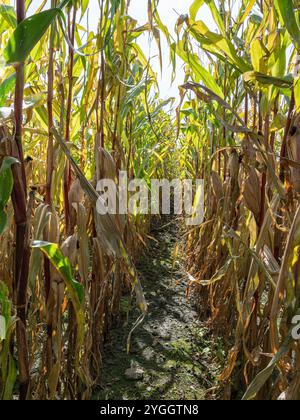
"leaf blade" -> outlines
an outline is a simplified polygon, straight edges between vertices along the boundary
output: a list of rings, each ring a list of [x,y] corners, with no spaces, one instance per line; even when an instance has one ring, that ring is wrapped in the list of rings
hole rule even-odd
[[[55,8],[34,15],[22,21],[17,27],[8,42],[4,51],[4,58],[7,64],[23,63],[26,59],[32,50],[46,32],[54,19],[61,13],[60,9]]]

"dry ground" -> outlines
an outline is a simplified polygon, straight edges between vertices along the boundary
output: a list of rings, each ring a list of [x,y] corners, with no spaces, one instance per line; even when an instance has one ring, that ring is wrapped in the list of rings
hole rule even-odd
[[[197,314],[186,298],[186,292],[188,281],[188,276],[181,268],[185,263],[179,254],[174,265],[174,250],[180,238],[179,227],[175,220],[165,218],[152,228],[151,234],[154,238],[138,264],[138,269],[149,306],[149,313],[145,322],[134,335],[131,354],[126,354],[126,343],[129,327],[137,317],[137,313],[132,309],[129,313],[128,324],[126,318],[130,303],[129,297],[122,300],[123,319],[112,331],[111,339],[105,348],[102,381],[96,393],[96,398],[112,400],[121,399],[139,400],[156,399],[168,400],[169,399],[194,400],[215,398],[214,393],[217,377],[220,372],[220,365],[224,359],[221,342],[217,339],[212,337],[206,325],[198,319]],[[131,367],[141,368],[144,372],[143,378],[136,381],[127,379],[124,372]]]

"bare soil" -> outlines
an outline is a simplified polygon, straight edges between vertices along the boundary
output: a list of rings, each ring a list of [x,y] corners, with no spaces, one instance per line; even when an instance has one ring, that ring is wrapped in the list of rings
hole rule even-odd
[[[211,335],[210,331],[205,322],[200,320],[191,302],[187,301],[186,292],[189,280],[187,275],[182,268],[184,264],[184,259],[182,255],[178,254],[174,262],[174,251],[180,241],[180,227],[174,218],[164,218],[152,228],[151,235],[154,239],[149,244],[137,267],[149,307],[149,313],[143,325],[134,333],[131,354],[126,353],[126,340],[131,327],[138,314],[134,307],[134,302],[130,303],[130,297],[123,298],[122,303],[123,318],[118,325],[112,330],[111,337],[104,350],[102,379],[96,394],[96,399],[107,400],[192,400],[211,399],[215,398],[215,391],[220,368],[225,356],[220,341]],[[143,379],[137,380],[129,380],[124,373],[131,367],[143,369]]]

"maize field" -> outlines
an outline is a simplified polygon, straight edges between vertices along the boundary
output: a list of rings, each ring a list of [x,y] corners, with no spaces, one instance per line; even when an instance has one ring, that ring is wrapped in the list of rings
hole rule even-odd
[[[184,327],[191,328],[192,318],[208,333],[210,357],[205,359],[200,337],[200,347],[191,351],[194,373],[192,388],[204,390],[202,399],[249,400],[300,400],[300,3],[296,0],[181,0],[183,10],[173,10],[169,0],[142,0],[148,21],[138,21],[131,16],[134,6],[130,0],[0,0],[0,400],[99,400],[110,356],[107,349],[114,336],[119,337],[123,354],[130,360],[137,350],[136,337],[153,322],[153,312],[161,319],[168,316],[168,300],[161,304],[156,295],[174,296],[176,306],[184,305],[179,341],[171,343],[173,362],[178,365],[185,335]],[[204,212],[202,224],[185,225],[185,213],[164,218],[161,206],[152,215],[137,205],[129,215],[118,208],[112,213],[100,214],[98,181],[106,179],[118,185],[120,173],[126,173],[129,180],[143,180],[150,195],[153,188],[152,180],[192,180],[193,209],[199,201],[196,180],[204,180]],[[164,281],[158,268],[145,280],[145,266],[163,255],[171,261],[169,271],[178,275],[176,282]],[[161,98],[160,74],[167,66],[171,75],[169,83],[176,86],[177,97]],[[159,11],[167,2],[170,14],[176,14],[175,28],[167,24]],[[119,359],[114,358],[116,381],[125,375]],[[172,249],[161,247],[162,230],[167,231]],[[155,51],[154,58],[142,47],[145,38]],[[89,16],[95,13],[96,29],[90,27]],[[171,397],[161,387],[158,393],[163,400]],[[165,362],[158,358],[156,371],[163,368]],[[218,368],[210,371],[206,363],[217,363]],[[131,367],[137,381],[142,371]],[[139,392],[138,399],[147,399],[147,391]],[[176,399],[190,399],[189,394],[180,394]],[[205,362],[200,378],[194,375]],[[124,389],[135,386],[132,381],[127,381]],[[176,300],[179,283],[182,297]],[[191,335],[189,349],[196,346]],[[106,383],[108,394],[113,385]]]

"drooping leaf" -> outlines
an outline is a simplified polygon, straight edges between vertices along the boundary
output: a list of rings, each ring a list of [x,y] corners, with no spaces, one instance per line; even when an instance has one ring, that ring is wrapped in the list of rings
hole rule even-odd
[[[190,8],[190,16],[192,20],[195,20],[198,12],[201,7],[204,3],[205,0],[194,0]]]
[[[191,32],[200,43],[203,48],[219,56],[223,56],[223,60],[231,62],[241,73],[251,70],[251,65],[243,59],[239,57],[234,46],[227,37],[213,32],[208,29],[202,20],[194,23],[191,27]]]
[[[244,80],[246,81],[255,80],[260,83],[266,85],[273,85],[277,87],[284,88],[290,88],[293,86],[293,82],[292,78],[288,76],[285,78],[280,78],[274,77],[258,72],[248,72],[244,74]]]
[[[220,14],[215,4],[214,0],[205,0],[206,3],[210,9],[212,15],[221,33],[225,38],[226,36],[226,32],[223,18]]]
[[[39,248],[49,259],[53,265],[61,275],[65,282],[68,292],[75,307],[75,309],[80,309],[81,306],[84,300],[84,290],[83,286],[74,279],[70,262],[68,258],[64,257],[57,244],[50,243],[41,241],[34,241],[32,244],[32,248]]]
[[[247,390],[244,396],[243,395],[243,400],[251,400],[255,398],[257,394],[263,386],[268,380],[271,376],[278,363],[288,350],[291,339],[289,336],[288,338],[274,357],[270,363],[264,370],[259,373],[250,385]]]
[[[188,53],[184,50],[183,43],[179,42],[176,47],[176,51],[180,58],[185,62],[189,64],[196,77],[197,81],[201,80],[203,83],[217,95],[223,99],[225,98],[221,89],[218,85],[214,78],[201,64],[198,56],[192,53]]]
[[[70,262],[68,258],[63,256],[62,252],[57,244],[41,241],[34,241],[32,244],[32,248],[38,248],[44,253],[61,276],[64,281],[71,301],[73,306],[77,322],[76,350],[75,353],[76,355],[75,364],[78,369],[80,356],[79,352],[84,340],[84,323],[85,325],[84,302],[85,294],[83,285],[76,281],[73,276]]]
[[[30,17],[21,22],[17,27],[9,40],[4,52],[4,57],[7,64],[23,63],[26,59],[32,50],[45,33],[55,18],[61,13],[60,9],[56,8],[41,12]]]
[[[246,20],[252,9],[255,4],[256,0],[248,0],[248,2],[247,6],[243,11],[243,13],[238,23],[239,23],[239,25],[243,24],[245,20]]]
[[[86,13],[89,2],[89,0],[82,0],[82,4],[81,8],[82,15],[83,17],[85,13]]]

